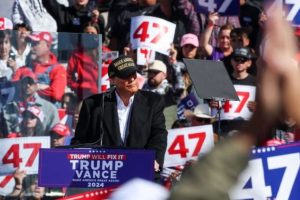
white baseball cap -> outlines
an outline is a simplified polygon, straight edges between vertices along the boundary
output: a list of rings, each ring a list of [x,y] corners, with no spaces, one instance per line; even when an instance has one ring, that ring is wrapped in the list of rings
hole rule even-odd
[[[202,118],[206,118],[210,119],[215,117],[211,115],[211,110],[209,106],[207,105],[209,104],[199,104],[199,106],[198,104],[194,110],[193,114],[197,117]]]

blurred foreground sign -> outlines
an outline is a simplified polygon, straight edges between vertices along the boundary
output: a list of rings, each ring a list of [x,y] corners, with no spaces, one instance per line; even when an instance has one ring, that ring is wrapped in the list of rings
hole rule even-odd
[[[291,144],[255,149],[252,152],[252,158],[249,162],[248,168],[241,175],[237,184],[230,193],[231,199],[249,199],[258,200],[265,199],[296,200],[300,199],[300,194],[299,190],[300,186],[300,177],[299,173],[300,161],[300,143],[291,143]]]

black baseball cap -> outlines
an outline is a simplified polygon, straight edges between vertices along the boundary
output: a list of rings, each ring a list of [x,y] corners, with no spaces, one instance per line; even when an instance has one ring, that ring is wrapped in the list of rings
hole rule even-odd
[[[232,56],[233,58],[238,57],[240,57],[250,60],[252,56],[249,48],[243,47],[239,48],[234,49]]]
[[[129,77],[137,72],[137,68],[132,58],[128,56],[121,56],[111,62],[108,68],[108,74],[110,78],[114,77],[118,77],[124,79]]]

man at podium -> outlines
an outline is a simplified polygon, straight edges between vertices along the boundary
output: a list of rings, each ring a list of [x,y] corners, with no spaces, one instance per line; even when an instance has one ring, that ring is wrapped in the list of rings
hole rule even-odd
[[[85,144],[86,147],[96,145],[106,147],[137,148],[155,150],[155,171],[158,171],[163,165],[164,155],[167,144],[167,132],[165,126],[165,118],[163,114],[164,102],[160,95],[151,92],[139,90],[137,78],[137,68],[132,58],[126,56],[122,56],[112,61],[108,69],[108,74],[110,78],[111,84],[115,86],[107,92],[91,96],[83,100],[82,107],[79,116],[79,120],[76,128],[75,135],[71,142],[73,145],[80,144]]]

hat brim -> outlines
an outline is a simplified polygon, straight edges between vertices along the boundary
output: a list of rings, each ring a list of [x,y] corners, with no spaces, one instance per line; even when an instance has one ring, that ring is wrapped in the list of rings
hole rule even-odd
[[[208,119],[212,119],[216,117],[214,116],[213,116],[201,113],[195,114],[194,112],[195,117]]]
[[[121,79],[125,79],[129,77],[137,72],[137,67],[135,66],[136,67],[131,67],[121,71],[117,73],[115,73],[115,76],[121,78]]]

